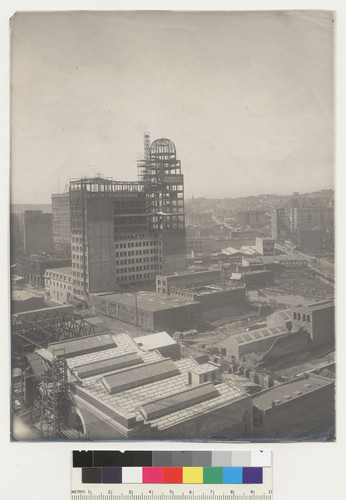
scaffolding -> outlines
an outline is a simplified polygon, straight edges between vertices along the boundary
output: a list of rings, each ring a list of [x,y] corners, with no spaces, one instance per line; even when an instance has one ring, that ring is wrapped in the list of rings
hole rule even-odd
[[[40,394],[39,428],[41,439],[52,439],[62,437],[64,429],[68,427],[70,408],[71,403],[69,393],[67,375],[67,363],[64,357],[54,357],[51,366],[51,370],[41,379],[38,385],[39,394]]]
[[[144,154],[144,160],[138,161],[138,178],[140,183],[143,184],[147,202],[148,211],[151,215],[151,230],[185,230],[184,203],[184,181],[181,172],[181,162],[176,157],[176,149],[174,144],[171,140],[164,138],[158,139],[151,143],[150,147],[148,150],[147,139],[148,132],[144,134],[144,140],[145,147]]]

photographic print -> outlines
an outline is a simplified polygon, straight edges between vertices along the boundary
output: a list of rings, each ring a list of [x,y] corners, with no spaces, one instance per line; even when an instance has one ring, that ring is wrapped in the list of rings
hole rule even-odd
[[[334,212],[334,11],[291,11],[202,12],[142,11],[17,12],[11,20],[11,263],[11,298],[12,440],[104,440],[335,441]]]

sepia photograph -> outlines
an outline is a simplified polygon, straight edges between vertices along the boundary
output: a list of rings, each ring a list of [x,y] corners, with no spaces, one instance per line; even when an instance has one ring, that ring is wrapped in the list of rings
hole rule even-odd
[[[97,11],[17,12],[10,20],[11,163],[10,248],[11,317],[11,441],[146,440],[268,442],[335,441],[335,223],[334,219],[335,157],[335,12],[326,10],[283,10],[279,11]]]

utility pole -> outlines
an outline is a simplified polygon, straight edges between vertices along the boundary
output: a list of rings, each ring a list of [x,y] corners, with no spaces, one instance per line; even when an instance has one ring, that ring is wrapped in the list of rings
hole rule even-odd
[[[138,331],[138,315],[137,298],[137,293],[136,289],[134,293],[135,297],[135,307],[136,323],[136,328]]]

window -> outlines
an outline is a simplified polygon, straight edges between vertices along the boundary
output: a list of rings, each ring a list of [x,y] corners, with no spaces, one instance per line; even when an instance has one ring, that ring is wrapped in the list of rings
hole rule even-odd
[[[307,315],[307,322],[311,323],[310,322],[310,315]]]
[[[298,321],[302,320],[301,319],[301,315],[302,314],[298,313]]]
[[[307,315],[303,314],[303,319],[304,323],[306,320],[306,316]]]

